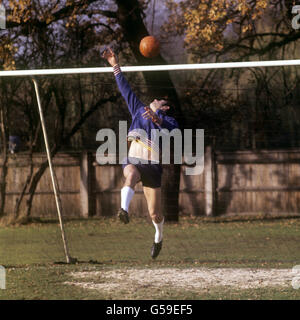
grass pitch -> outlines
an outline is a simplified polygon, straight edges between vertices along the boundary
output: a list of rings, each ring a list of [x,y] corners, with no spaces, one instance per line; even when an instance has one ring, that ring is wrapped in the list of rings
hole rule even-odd
[[[78,258],[78,264],[66,265],[58,222],[33,223],[28,225],[0,227],[0,264],[6,268],[6,290],[0,290],[0,299],[189,299],[300,299],[300,289],[294,289],[292,285],[293,274],[292,269],[295,265],[300,265],[300,218],[285,219],[233,221],[229,222],[203,219],[182,218],[178,224],[165,224],[163,249],[159,257],[153,261],[149,255],[154,235],[153,225],[146,219],[134,219],[127,225],[122,225],[115,218],[68,221],[65,225],[71,256]],[[154,282],[150,280],[156,275],[160,277]]]

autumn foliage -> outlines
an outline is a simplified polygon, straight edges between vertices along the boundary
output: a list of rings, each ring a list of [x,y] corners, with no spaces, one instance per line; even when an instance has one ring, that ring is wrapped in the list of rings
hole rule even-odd
[[[223,50],[226,33],[224,33],[228,26],[234,24],[239,27],[241,34],[245,33],[253,28],[253,22],[257,19],[261,17],[268,4],[268,0],[249,1],[245,0],[203,0],[181,1],[168,0],[168,6],[171,13],[168,24],[164,27],[167,33],[175,33],[184,35],[186,48],[191,52],[196,54],[200,52],[203,54],[212,50],[218,51]]]

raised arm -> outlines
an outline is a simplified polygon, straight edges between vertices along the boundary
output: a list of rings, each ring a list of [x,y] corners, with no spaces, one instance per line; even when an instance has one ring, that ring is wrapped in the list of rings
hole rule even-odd
[[[116,81],[116,82],[121,93],[127,104],[129,110],[132,116],[136,113],[139,108],[144,107],[144,104],[140,101],[132,90],[129,84],[124,76],[118,63],[118,60],[116,56],[113,51],[109,48],[103,52],[102,57],[106,59],[108,62],[113,68],[114,73]]]

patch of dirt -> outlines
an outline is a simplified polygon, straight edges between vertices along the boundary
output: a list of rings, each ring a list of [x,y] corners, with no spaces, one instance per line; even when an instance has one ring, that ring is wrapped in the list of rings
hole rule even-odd
[[[185,269],[171,268],[149,269],[133,269],[130,268],[126,269],[109,270],[85,272],[77,272],[71,273],[74,281],[65,282],[66,284],[79,286],[86,289],[105,290],[125,290],[129,287],[151,287],[155,288],[164,287],[170,287],[180,289],[192,290],[197,289],[207,289],[222,286],[233,287],[237,289],[244,289],[268,287],[284,287],[291,286],[291,281],[295,275],[291,269],[270,269],[236,268],[191,268]]]

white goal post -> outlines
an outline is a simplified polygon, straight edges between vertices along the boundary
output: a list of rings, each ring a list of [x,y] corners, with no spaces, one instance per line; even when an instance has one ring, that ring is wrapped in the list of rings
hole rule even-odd
[[[300,65],[300,59],[295,60],[284,60],[262,61],[231,62],[217,63],[188,64],[159,65],[135,66],[125,66],[121,67],[122,72],[133,72],[156,71],[168,71],[191,70],[215,69],[238,68],[265,67],[274,67],[285,66]],[[0,71],[0,77],[13,76],[31,76],[52,75],[73,74],[106,73],[113,73],[113,67],[96,67],[92,68],[90,67],[88,68],[75,68],[53,69],[42,69],[22,70],[18,70]]]

